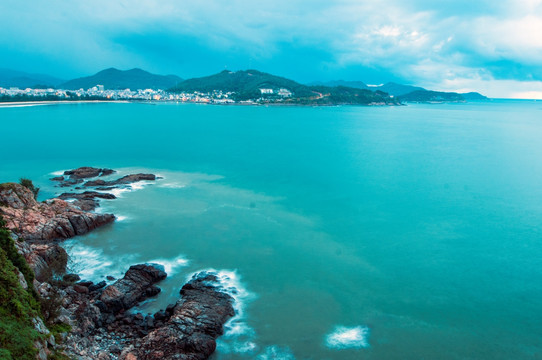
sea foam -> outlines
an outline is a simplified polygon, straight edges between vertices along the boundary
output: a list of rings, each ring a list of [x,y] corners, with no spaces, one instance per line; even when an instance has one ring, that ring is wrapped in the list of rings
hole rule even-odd
[[[189,263],[189,262],[186,258],[182,256],[178,256],[178,257],[171,259],[167,259],[161,258],[148,261],[148,263],[155,263],[159,264],[163,266],[165,271],[168,276],[169,277],[178,272],[182,267],[186,267]]]
[[[325,342],[327,347],[333,349],[356,349],[365,348],[369,346],[368,340],[369,334],[369,328],[365,326],[347,327],[341,326],[337,326],[334,331],[326,336]]]
[[[243,284],[239,275],[236,271],[224,270],[207,269],[191,274],[188,278],[189,281],[196,273],[204,272],[215,275],[218,280],[217,289],[231,296],[234,300],[233,306],[236,315],[229,320],[224,326],[224,334],[217,341],[217,348],[220,353],[229,354],[254,354],[258,348],[254,341],[255,335],[255,330],[246,323],[244,308],[247,302],[255,298],[255,295],[247,290]]]

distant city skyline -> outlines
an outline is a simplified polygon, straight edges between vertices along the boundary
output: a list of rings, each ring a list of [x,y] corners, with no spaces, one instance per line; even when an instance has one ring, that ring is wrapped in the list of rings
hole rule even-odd
[[[491,97],[530,98],[542,99],[542,29],[542,0],[507,0],[496,3],[484,0],[429,1],[423,0],[356,1],[352,0],[326,1],[292,1],[280,0],[262,3],[243,0],[179,2],[173,0],[151,1],[36,1],[3,0],[0,4],[0,67],[35,73],[43,73],[65,79],[90,75],[109,67],[122,69],[141,68],[157,74],[173,74],[186,78],[209,75],[225,69],[236,70],[251,68],[290,78],[303,83],[334,80],[363,81],[369,84],[378,84],[390,81],[415,85],[442,91],[478,91]]]

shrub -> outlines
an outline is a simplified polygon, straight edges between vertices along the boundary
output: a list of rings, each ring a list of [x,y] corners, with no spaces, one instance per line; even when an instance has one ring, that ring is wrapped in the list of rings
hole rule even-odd
[[[33,194],[36,200],[40,189],[39,187],[35,187],[31,179],[21,178],[19,182],[20,184],[30,190]]]

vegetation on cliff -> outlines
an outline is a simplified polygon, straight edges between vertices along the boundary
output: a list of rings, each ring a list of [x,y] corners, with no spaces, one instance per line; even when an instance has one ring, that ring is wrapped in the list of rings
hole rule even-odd
[[[32,286],[34,277],[24,258],[17,252],[12,239],[3,219],[0,214],[0,305],[0,352],[0,359],[35,359],[37,351],[33,343],[42,336],[35,330],[33,321],[40,313],[40,306]],[[28,290],[24,289],[19,281],[18,275],[19,271],[23,274],[28,286]]]

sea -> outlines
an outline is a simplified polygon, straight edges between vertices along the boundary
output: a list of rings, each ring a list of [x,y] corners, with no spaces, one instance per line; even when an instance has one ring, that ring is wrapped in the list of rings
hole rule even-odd
[[[100,281],[109,275],[120,278],[133,263],[162,263],[169,277],[161,283],[162,293],[132,310],[151,314],[178,300],[180,287],[198,271],[215,272],[223,289],[235,298],[236,316],[227,323],[213,359],[542,359],[542,101],[492,100],[468,103],[370,107],[221,106],[167,103],[81,103],[0,108],[0,183],[28,178],[41,188],[39,201],[67,191],[48,179],[83,165],[117,169],[111,179],[135,172],[154,173],[161,178],[114,191],[117,200],[102,200],[98,211],[115,213],[115,223],[62,243],[70,255],[70,270],[89,280]]]

